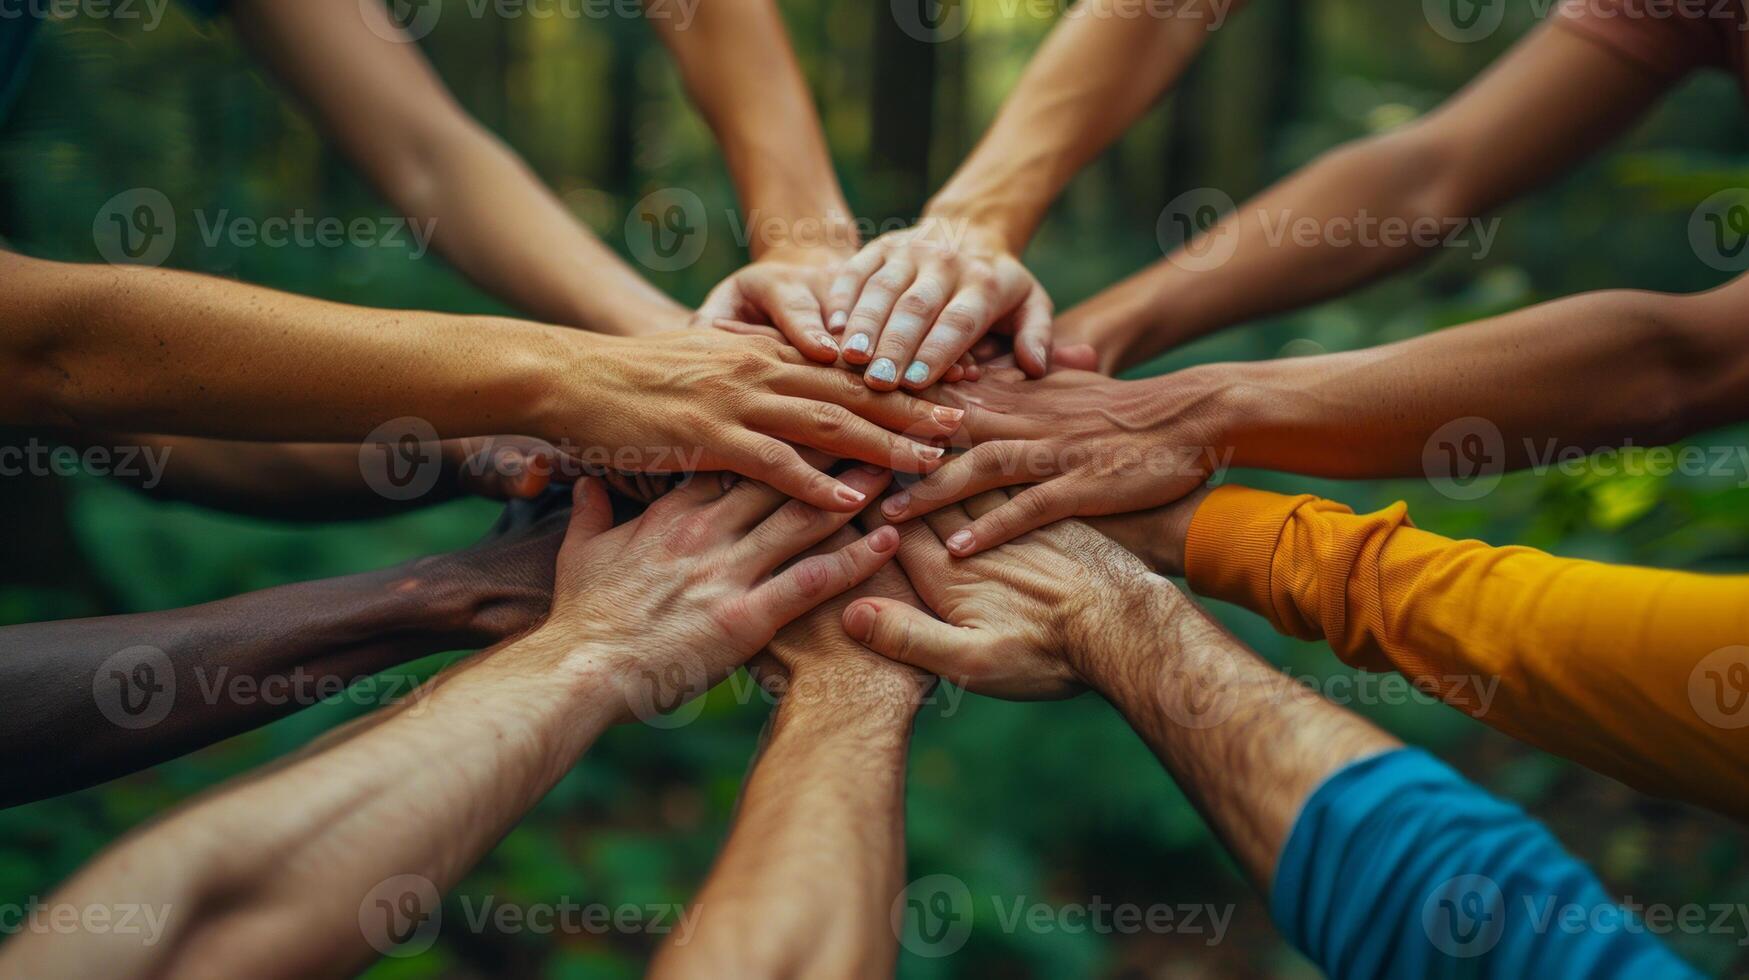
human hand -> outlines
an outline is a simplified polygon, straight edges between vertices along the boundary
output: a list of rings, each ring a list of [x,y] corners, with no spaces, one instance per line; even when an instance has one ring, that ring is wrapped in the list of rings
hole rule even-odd
[[[943,677],[975,693],[1014,700],[1047,700],[1075,696],[1089,684],[1094,637],[1124,615],[1126,603],[1162,582],[1123,549],[1080,522],[1059,522],[977,557],[956,560],[943,548],[944,539],[1010,502],[1001,491],[982,494],[902,526],[898,560],[915,591],[939,618],[886,598],[858,598],[848,604],[842,621],[847,634],[880,654]]]
[[[818,509],[756,482],[700,477],[656,501],[638,518],[607,531],[607,500],[599,480],[580,481],[571,528],[557,560],[552,611],[539,632],[576,651],[578,660],[606,670],[634,716],[647,719],[667,712],[705,691],[771,641],[779,628],[817,605],[866,579],[897,552],[898,533],[883,528],[833,551],[781,566],[848,524],[852,514]],[[890,473],[862,466],[843,474],[845,484],[871,496],[889,483]]]
[[[881,567],[868,581],[824,603],[779,631],[767,648],[748,662],[749,670],[762,685],[793,703],[805,700],[810,706],[860,711],[891,710],[908,716],[933,686],[935,676],[878,655],[848,637],[841,624],[843,612],[852,600],[863,597],[880,598],[922,609],[923,604],[901,570],[890,563]],[[824,553],[854,544],[856,533],[845,527],[815,551]]]
[[[829,325],[846,329],[843,356],[848,363],[869,365],[864,376],[869,387],[889,391],[902,383],[915,390],[934,384],[994,326],[1014,335],[1020,366],[1036,378],[1048,370],[1052,307],[1049,296],[1011,252],[1001,234],[961,220],[927,216],[915,226],[884,235],[867,245],[839,271],[828,292]]]
[[[1219,429],[1200,388],[1163,379],[1125,382],[1082,371],[1056,371],[1037,381],[993,367],[979,383],[940,391],[940,398],[974,411],[962,435],[973,443],[970,451],[950,459],[907,490],[890,496],[883,504],[883,516],[898,523],[990,489],[1026,483],[1036,484],[956,533],[948,543],[953,554],[966,557],[1053,522],[1075,516],[1097,516],[1152,508],[1174,501],[1199,486],[1226,458],[1214,435]]]
[[[965,413],[961,409],[934,404],[908,394],[872,392],[848,374],[807,363],[793,347],[778,341],[711,330],[692,330],[633,340],[602,341],[603,383],[582,394],[582,405],[570,406],[566,399],[545,427],[561,433],[559,441],[566,445],[594,444],[582,451],[584,459],[616,470],[659,473],[729,470],[762,481],[791,496],[826,509],[854,511],[864,503],[863,495],[804,462],[791,443],[909,473],[926,472],[937,464],[944,450],[924,442],[957,432]],[[589,433],[587,440],[569,436],[572,431]]]
[[[1181,576],[1185,574],[1186,541],[1195,513],[1213,489],[1204,485],[1176,502],[1154,509],[1086,519],[1086,523],[1100,533],[1115,541],[1160,575]]]

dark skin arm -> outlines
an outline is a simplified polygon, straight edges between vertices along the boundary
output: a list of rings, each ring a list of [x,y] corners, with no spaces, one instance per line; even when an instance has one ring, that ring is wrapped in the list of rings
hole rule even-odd
[[[188,608],[0,628],[0,735],[12,748],[0,765],[0,805],[11,806],[86,787],[162,762],[285,716],[335,694],[356,679],[432,653],[489,645],[537,624],[550,602],[553,562],[565,529],[567,510],[521,502],[511,506],[489,537],[468,549],[362,574],[278,587]]]

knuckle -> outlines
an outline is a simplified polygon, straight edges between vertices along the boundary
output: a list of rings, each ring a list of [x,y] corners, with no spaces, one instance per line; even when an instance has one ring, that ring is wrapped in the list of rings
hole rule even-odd
[[[834,437],[844,434],[853,424],[852,414],[843,407],[830,403],[818,402],[810,406],[811,423],[815,432],[821,436]]]
[[[919,317],[927,316],[934,309],[936,304],[934,298],[925,291],[913,289],[900,298],[897,305],[897,311]]]
[[[793,450],[780,442],[769,442],[760,444],[754,451],[753,456],[758,463],[768,469],[779,469],[790,465],[796,458]]]
[[[936,330],[946,330],[954,334],[969,335],[976,332],[981,319],[976,312],[965,307],[953,306],[944,311],[936,322]]]

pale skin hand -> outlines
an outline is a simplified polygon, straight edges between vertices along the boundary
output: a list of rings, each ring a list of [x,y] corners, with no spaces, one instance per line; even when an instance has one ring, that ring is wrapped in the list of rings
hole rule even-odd
[[[843,373],[808,364],[788,345],[704,329],[626,340],[515,320],[367,309],[313,300],[218,279],[162,270],[62,265],[0,252],[0,275],[8,284],[0,309],[10,328],[0,338],[0,367],[17,382],[0,390],[0,422],[68,428],[127,429],[216,438],[354,443],[393,419],[420,418],[442,438],[520,433],[604,468],[647,473],[730,468],[819,505],[855,510],[859,495],[801,461],[786,438],[836,455],[915,472],[933,467],[940,451],[923,443],[957,430],[962,413],[901,393],[876,394]]]
[[[1269,666],[1225,632],[1166,581],[1148,573],[1130,554],[1077,521],[1059,523],[971,560],[950,559],[939,538],[1002,504],[1004,494],[992,492],[934,514],[932,527],[907,526],[898,559],[923,600],[946,622],[893,603],[857,598],[844,613],[845,631],[877,652],[955,681],[972,691],[1012,699],[1056,698],[1093,688],[1119,709],[1217,831],[1259,890],[1268,895],[1279,854],[1305,800],[1329,775],[1355,760],[1400,746],[1398,742],[1355,715],[1334,706]]]
[[[353,0],[237,0],[228,8],[243,40],[309,110],[325,133],[374,186],[418,226],[429,229],[433,245],[472,281],[538,320],[618,335],[639,335],[685,326],[689,313],[644,280],[582,226],[540,181],[527,165],[459,106],[417,47],[389,18],[386,4]]]
[[[1121,370],[1196,337],[1336,296],[1421,261],[1437,251],[1426,243],[1443,241],[1455,222],[1470,222],[1565,172],[1636,123],[1673,83],[1602,45],[1562,29],[1546,27],[1531,33],[1495,65],[1436,111],[1395,131],[1337,148],[1240,207],[1166,259],[1064,313],[1057,324],[1059,339],[1091,343],[1100,350],[1104,372]],[[1358,243],[1339,235],[1321,235],[1309,245],[1281,237],[1285,221],[1320,229],[1347,227],[1362,214],[1377,222],[1418,222],[1437,232],[1417,241]],[[1232,255],[1215,268],[1182,259],[1219,239]],[[1481,246],[1474,230],[1464,236],[1468,248]]]
[[[101,975],[115,977],[352,974],[382,950],[369,945],[376,899],[392,911],[408,900],[423,914],[565,774],[605,727],[636,715],[640,669],[695,662],[726,672],[769,641],[783,624],[872,574],[897,548],[897,535],[885,529],[832,553],[813,556],[771,576],[770,571],[830,535],[850,518],[803,508],[766,488],[701,480],[660,500],[640,519],[611,530],[605,487],[596,479],[579,482],[569,531],[558,556],[553,611],[541,628],[434,680],[414,698],[353,725],[271,772],[239,780],[122,840],[83,869],[48,901],[53,905],[104,906],[133,901],[166,912],[163,935],[26,932],[0,949],[0,974],[23,976]],[[403,875],[425,880],[428,889],[408,891]],[[384,922],[379,940],[412,921]],[[863,474],[871,490],[885,478]]]
[[[870,242],[848,266],[829,297],[830,324],[846,326],[845,358],[853,364],[870,364],[866,376],[871,387],[927,386],[993,328],[1013,335],[1017,364],[1032,377],[1042,376],[1049,368],[1052,306],[1048,295],[1018,260],[1048,208],[1075,173],[1113,141],[1180,76],[1216,26],[1204,5],[1174,5],[1170,15],[1142,17],[1116,9],[1119,0],[1082,0],[1054,28],[977,148],[930,202],[916,227]]]
[[[877,595],[918,603],[901,573],[889,563],[860,587],[822,605],[783,629],[759,658],[761,681],[783,692],[757,761],[738,806],[734,830],[694,903],[698,923],[693,935],[668,941],[654,960],[651,976],[891,976],[896,956],[896,935],[888,919],[893,900],[903,888],[905,760],[912,720],[921,697],[934,681],[930,676],[872,653],[845,636],[838,623],[850,596]],[[845,547],[856,536],[845,528],[822,547]]]
[[[969,556],[1066,517],[1105,515],[1162,506],[1199,487],[1226,456],[1225,444],[1212,438],[1218,430],[1206,390],[1159,379],[1125,382],[1084,371],[1058,370],[1037,381],[1014,377],[1018,373],[994,370],[976,384],[944,391],[941,396],[975,411],[963,434],[974,446],[882,504],[885,518],[902,522],[976,494],[1001,487],[1035,484],[951,536],[947,545],[956,556]]]

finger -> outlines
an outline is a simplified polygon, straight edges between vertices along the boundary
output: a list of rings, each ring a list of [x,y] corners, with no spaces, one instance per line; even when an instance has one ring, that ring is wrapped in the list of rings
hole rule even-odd
[[[1043,377],[1049,371],[1053,315],[1053,306],[1047,294],[1035,284],[1016,310],[1015,357],[1017,363],[1030,377]]]
[[[846,327],[849,315],[868,280],[885,262],[885,247],[878,243],[871,243],[841,266],[828,289],[825,307],[828,313],[828,329],[835,333],[843,331]]]
[[[932,438],[950,435],[959,430],[966,415],[964,409],[939,405],[905,393],[872,391],[859,379],[845,372],[830,372],[807,368],[798,368],[779,375],[772,383],[772,390],[778,394],[831,403],[848,409],[860,417],[895,432],[902,432],[920,438]]]
[[[750,432],[745,440],[732,446],[726,453],[731,469],[743,475],[768,484],[771,488],[824,509],[835,511],[856,511],[867,501],[867,495],[843,484],[805,462],[794,448],[777,439]]]
[[[605,483],[600,478],[590,477],[578,481],[572,489],[572,509],[561,554],[575,550],[612,527],[612,507]]]
[[[914,519],[974,495],[998,488],[1040,479],[1040,475],[1025,473],[1024,462],[1025,444],[1014,441],[983,443],[970,451],[948,460],[937,469],[907,489],[889,496],[882,504],[882,513],[887,519],[898,522]]]
[[[924,266],[895,304],[893,313],[882,331],[866,376],[869,385],[879,390],[890,390],[898,385],[901,370],[907,382],[939,373],[917,363],[915,355],[926,333],[939,316],[958,283],[957,271],[946,263],[932,262]]]
[[[850,314],[846,329],[847,337],[843,346],[845,360],[854,364],[868,363],[872,357],[875,343],[888,323],[900,296],[916,278],[916,268],[908,259],[892,258],[867,280]],[[891,380],[896,380],[896,370]]]
[[[756,589],[748,596],[747,607],[752,614],[775,629],[807,612],[822,603],[865,581],[894,557],[898,549],[900,537],[895,529],[883,526],[846,548],[829,554],[813,556],[800,561]]]
[[[745,336],[763,337],[780,341],[786,341],[787,337],[783,332],[774,327],[758,324],[752,324],[738,319],[716,318],[708,321],[713,328]]]
[[[835,363],[839,355],[838,345],[826,331],[820,302],[808,287],[798,282],[770,282],[761,280],[749,292],[752,301],[795,347],[811,360],[828,364]]]
[[[905,375],[906,385],[915,388],[926,387],[939,379],[946,366],[952,364],[968,353],[974,342],[987,331],[995,315],[994,294],[989,283],[979,283],[960,291],[938,316],[919,348]]]
[[[1003,356],[1008,353],[1008,344],[1004,337],[986,333],[973,347],[970,354],[980,363],[994,360]]]
[[[1078,343],[1065,345],[1054,345],[1051,350],[1049,366],[1052,371],[1067,370],[1098,371],[1100,367],[1100,354],[1091,344]]]
[[[904,603],[882,598],[858,598],[845,609],[842,622],[847,634],[870,649],[892,660],[938,676],[951,676],[965,673],[956,666],[974,646],[982,646],[975,630],[947,624],[924,612]]]
[[[749,581],[764,578],[784,562],[824,540],[846,526],[856,515],[852,512],[823,511],[800,501],[792,500],[783,504],[738,541],[730,550],[730,560],[734,567],[745,570]],[[872,496],[878,495],[891,479],[890,471],[866,465],[843,474],[843,481]]]
[[[934,467],[946,450],[886,430],[835,404],[776,395],[764,401],[748,417],[748,421],[762,432],[842,458],[853,459],[911,473],[924,472]]]
[[[944,540],[948,550],[958,557],[964,558],[998,546],[1033,530],[1076,515],[1079,501],[1071,489],[1059,480],[1031,487],[994,510],[974,520],[970,526],[957,530]]]
[[[697,309],[696,314],[702,321],[709,322],[717,319],[740,320],[749,312],[745,303],[739,277],[731,276],[714,287]]]

